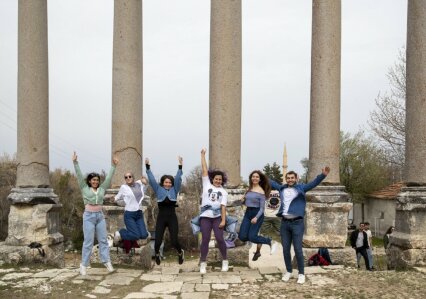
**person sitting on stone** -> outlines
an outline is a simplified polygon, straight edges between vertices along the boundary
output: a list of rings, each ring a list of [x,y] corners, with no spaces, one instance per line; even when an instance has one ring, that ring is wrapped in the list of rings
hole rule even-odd
[[[227,249],[223,234],[226,221],[226,212],[227,198],[228,194],[222,186],[227,183],[227,178],[224,172],[219,170],[208,170],[206,159],[206,149],[202,149],[201,152],[202,178],[202,187],[203,185],[200,220],[200,229],[202,237],[200,248],[200,273],[205,275],[207,263],[206,262],[209,249],[209,245],[212,230],[213,230],[222,258],[222,267],[221,271],[226,272],[229,268],[229,264],[227,258]]]
[[[178,160],[179,164],[177,173],[175,177],[168,175],[163,175],[160,179],[160,184],[158,184],[150,168],[150,162],[148,158],[145,159],[146,169],[150,185],[156,194],[159,211],[157,217],[155,232],[155,243],[154,247],[155,253],[155,261],[158,266],[161,262],[160,252],[159,254],[160,247],[163,241],[163,237],[166,227],[168,228],[172,245],[177,251],[179,264],[184,263],[184,252],[178,240],[178,221],[175,209],[177,206],[177,197],[181,187],[182,179],[182,165],[183,159],[179,155]]]
[[[271,247],[270,253],[272,254],[276,251],[277,245],[271,238],[267,238],[258,235],[260,229],[264,220],[265,199],[269,198],[271,187],[268,178],[259,170],[255,170],[249,174],[249,187],[243,199],[244,203],[247,207],[243,218],[238,237],[242,241],[248,241],[257,244],[257,249],[252,259],[255,262],[261,255],[260,251],[262,244],[267,244]]]
[[[76,152],[74,151],[72,159],[85,206],[85,210],[83,216],[83,227],[84,239],[82,249],[82,260],[80,266],[80,275],[87,275],[87,268],[90,263],[90,259],[94,243],[94,239],[95,233],[99,244],[99,251],[101,262],[105,265],[109,272],[113,272],[114,270],[110,260],[110,256],[109,247],[107,239],[107,232],[105,218],[102,210],[105,192],[110,185],[118,160],[115,156],[112,160],[112,166],[103,183],[100,185],[100,174],[92,172],[88,174],[86,178],[84,178],[80,169]]]
[[[148,181],[144,176],[139,180],[135,181],[134,175],[130,172],[124,173],[125,184],[121,185],[118,193],[115,197],[115,202],[123,201],[125,205],[124,220],[126,228],[115,232],[114,241],[116,244],[121,240],[136,241],[139,246],[141,247],[149,235],[147,231],[142,210],[139,208],[146,192]]]

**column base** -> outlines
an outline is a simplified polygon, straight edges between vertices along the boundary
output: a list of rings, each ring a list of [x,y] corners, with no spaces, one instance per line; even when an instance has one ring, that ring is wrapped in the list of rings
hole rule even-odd
[[[355,250],[350,247],[345,247],[341,248],[328,248],[331,260],[334,265],[343,265],[347,266],[356,267],[356,257]],[[303,248],[303,252],[304,256],[305,266],[308,265],[308,259],[314,254],[318,253],[318,248]],[[292,261],[293,265],[297,265],[295,255]]]
[[[249,265],[250,246],[246,245],[227,249],[227,258],[231,266],[241,266],[248,267]],[[219,264],[222,260],[222,256],[218,248],[209,248],[209,252],[207,258],[208,264]]]
[[[34,262],[48,264],[61,267],[64,267],[64,237],[60,232],[61,230],[60,211],[62,207],[57,196],[51,188],[13,188],[11,194],[7,197],[12,203],[10,207],[8,227],[8,236],[4,243],[0,243],[0,259],[8,263]]]
[[[306,194],[307,203],[306,207],[305,228],[303,243],[305,247],[311,247],[344,248],[347,240],[348,213],[352,208],[352,204],[348,193],[344,192],[345,186],[319,186]]]
[[[151,247],[148,239],[147,244],[138,248],[134,248],[134,254],[126,254],[124,249],[116,247],[110,248],[110,258],[113,265],[130,265],[140,267],[141,269],[148,270],[152,269],[154,267],[154,263],[152,260]],[[93,249],[91,257],[91,263],[101,263],[99,257],[97,244]]]
[[[389,267],[400,269],[426,265],[426,187],[403,187],[397,198],[396,205],[395,232],[390,235],[390,247],[386,251],[389,262]]]
[[[18,265],[23,264],[40,263],[57,267],[61,268],[65,266],[64,255],[64,249],[63,242],[47,245],[43,245],[40,247],[40,251],[36,248],[31,248],[28,246],[15,246],[6,244],[6,242],[0,242],[0,260],[7,264],[13,264]]]

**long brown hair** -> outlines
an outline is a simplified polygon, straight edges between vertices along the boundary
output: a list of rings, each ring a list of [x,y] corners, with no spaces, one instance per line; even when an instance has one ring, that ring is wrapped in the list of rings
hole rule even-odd
[[[259,184],[264,191],[265,193],[265,197],[266,199],[269,198],[271,190],[271,186],[268,178],[262,171],[258,170],[255,170],[251,172],[249,176],[249,187],[248,191],[251,191],[253,187],[252,178],[253,174],[258,174],[260,178],[259,183]]]

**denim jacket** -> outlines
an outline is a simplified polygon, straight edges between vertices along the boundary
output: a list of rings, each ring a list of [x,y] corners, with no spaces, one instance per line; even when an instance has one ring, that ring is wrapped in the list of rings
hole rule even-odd
[[[181,169],[178,169],[177,173],[174,179],[174,184],[170,189],[166,189],[158,184],[151,170],[146,168],[146,172],[149,180],[150,185],[153,189],[157,197],[157,202],[161,202],[165,200],[166,196],[170,201],[175,202],[177,201],[177,196],[180,190],[182,181],[182,173],[183,173]]]
[[[213,211],[213,215],[218,215],[218,217],[221,213],[221,208],[214,209],[209,205],[200,208],[200,213],[190,221],[191,227],[194,235],[195,235],[200,232],[200,215],[207,210],[211,210]],[[229,233],[236,233],[236,226],[238,222],[238,219],[234,217],[230,216],[227,215],[225,221],[225,231]]]
[[[297,192],[297,196],[293,200],[289,206],[288,213],[298,216],[303,217],[305,216],[305,212],[306,202],[305,193],[314,188],[318,185],[324,180],[326,176],[324,174],[320,174],[312,181],[306,184],[295,184],[294,187]],[[283,217],[284,199],[284,189],[288,188],[288,184],[281,185],[271,179],[270,180],[272,190],[279,190],[281,203],[278,213],[275,215],[278,217]]]

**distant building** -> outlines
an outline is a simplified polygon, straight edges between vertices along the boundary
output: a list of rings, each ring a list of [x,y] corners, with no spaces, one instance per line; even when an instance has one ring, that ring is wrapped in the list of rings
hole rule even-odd
[[[353,222],[356,226],[362,221],[370,223],[370,228],[373,234],[373,235],[382,236],[390,226],[394,226],[395,222],[395,209],[396,199],[404,184],[400,182],[388,186],[380,190],[374,192],[366,196],[364,203],[354,203],[353,208]]]

